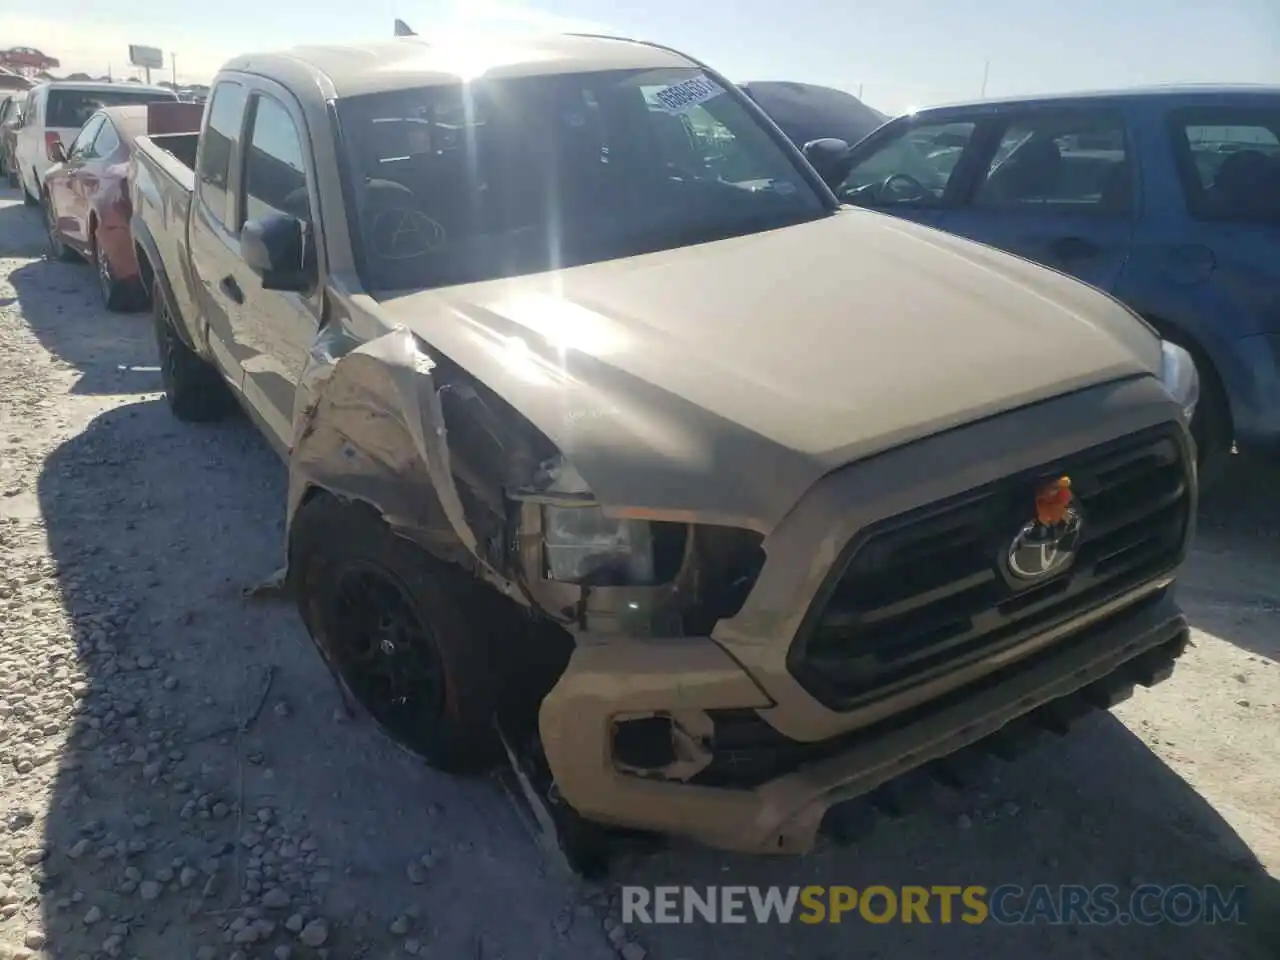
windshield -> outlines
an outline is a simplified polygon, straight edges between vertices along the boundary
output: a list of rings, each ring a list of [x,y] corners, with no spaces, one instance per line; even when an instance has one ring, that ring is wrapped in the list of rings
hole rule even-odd
[[[46,126],[52,128],[80,128],[98,110],[104,107],[128,105],[142,105],[154,102],[177,99],[176,94],[153,90],[132,90],[122,85],[120,89],[94,89],[90,90],[52,89],[48,97]]]
[[[502,277],[598,261],[770,229],[826,215],[828,207],[791,158],[736,97],[693,68],[565,74],[403,90],[339,100],[336,108],[350,166],[351,191],[361,243],[365,287],[376,291],[416,289]]]

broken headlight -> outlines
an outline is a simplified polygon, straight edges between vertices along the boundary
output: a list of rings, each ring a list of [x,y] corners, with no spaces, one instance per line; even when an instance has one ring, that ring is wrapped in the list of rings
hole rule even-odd
[[[1198,373],[1193,359],[1187,350],[1167,340],[1162,340],[1161,378],[1164,388],[1181,407],[1188,421],[1194,416],[1200,393]]]
[[[556,581],[598,586],[647,585],[654,583],[653,533],[648,521],[607,518],[598,506],[557,506],[543,505],[543,535],[547,578]]]
[[[521,492],[520,498],[540,505],[544,576],[549,580],[586,586],[647,586],[656,583],[655,538],[652,525],[648,521],[607,517],[577,470],[561,457],[542,464],[532,488]]]

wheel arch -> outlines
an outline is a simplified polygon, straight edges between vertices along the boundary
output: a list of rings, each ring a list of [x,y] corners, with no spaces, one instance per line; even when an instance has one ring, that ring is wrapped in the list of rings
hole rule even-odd
[[[144,221],[135,216],[130,223],[130,230],[139,267],[139,275],[149,296],[155,285],[159,287],[172,314],[176,314],[178,301],[166,272],[154,239]],[[175,316],[172,325],[177,336],[188,348],[199,355],[200,351],[193,342],[185,323]]]

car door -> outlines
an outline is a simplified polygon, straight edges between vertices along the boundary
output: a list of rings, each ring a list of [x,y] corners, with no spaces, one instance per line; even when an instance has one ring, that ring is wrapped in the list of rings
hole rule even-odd
[[[851,149],[842,166],[842,175],[835,192],[842,202],[869,208],[936,227],[945,227],[951,209],[956,203],[956,186],[960,183],[979,129],[979,118],[925,115],[900,117],[876,131]]]
[[[76,156],[70,159],[67,179],[69,206],[64,212],[67,223],[64,234],[72,244],[83,251],[88,249],[90,241],[88,222],[94,196],[98,190],[104,158],[111,154],[103,149],[114,150],[119,141],[108,117],[100,113],[89,121],[74,142],[80,145]]]
[[[243,307],[243,290],[233,281],[240,255],[235,197],[240,175],[240,150],[247,116],[248,88],[237,80],[220,80],[213,92],[206,123],[200,135],[196,161],[196,184],[191,206],[188,246],[193,276],[193,291],[217,364],[237,391],[241,388],[243,377],[242,357],[236,352],[231,329],[236,315]]]
[[[105,115],[105,119],[89,149],[89,155],[78,176],[78,193],[82,200],[76,211],[80,240],[87,255],[96,242],[91,221],[96,210],[101,216],[100,197],[114,181],[107,174],[108,167],[118,161],[123,141],[120,133],[110,115]]]
[[[963,200],[947,217],[948,230],[1062,271],[1104,290],[1113,291],[1126,261],[1137,217],[1138,171],[1126,118],[1121,111],[1105,107],[1053,108],[1004,113],[984,141],[985,151],[962,190]]]
[[[280,451],[292,446],[294,396],[319,325],[309,291],[301,293],[265,290],[261,278],[239,259],[233,277],[245,296],[243,308],[235,314],[232,326],[234,349],[244,368],[243,391],[251,407],[257,411]],[[262,81],[251,97],[240,191],[240,222],[287,215],[302,220],[314,239],[314,184],[302,112],[287,91]]]
[[[106,118],[101,114],[96,114],[80,130],[72,142],[65,162],[51,167],[46,174],[45,183],[51,215],[57,224],[60,235],[78,248],[82,243],[82,229],[79,225],[83,203],[82,187],[80,177],[86,163],[90,161],[92,145]]]

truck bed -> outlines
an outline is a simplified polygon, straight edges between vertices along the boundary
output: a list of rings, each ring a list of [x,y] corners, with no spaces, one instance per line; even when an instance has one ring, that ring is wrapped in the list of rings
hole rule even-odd
[[[190,342],[195,339],[190,329],[183,329],[183,320],[195,320],[195,302],[187,268],[188,248],[188,220],[195,184],[194,162],[198,140],[196,133],[174,133],[139,137],[131,160],[128,179],[132,210],[131,227],[145,283],[159,282],[165,286],[165,294],[181,336]]]

